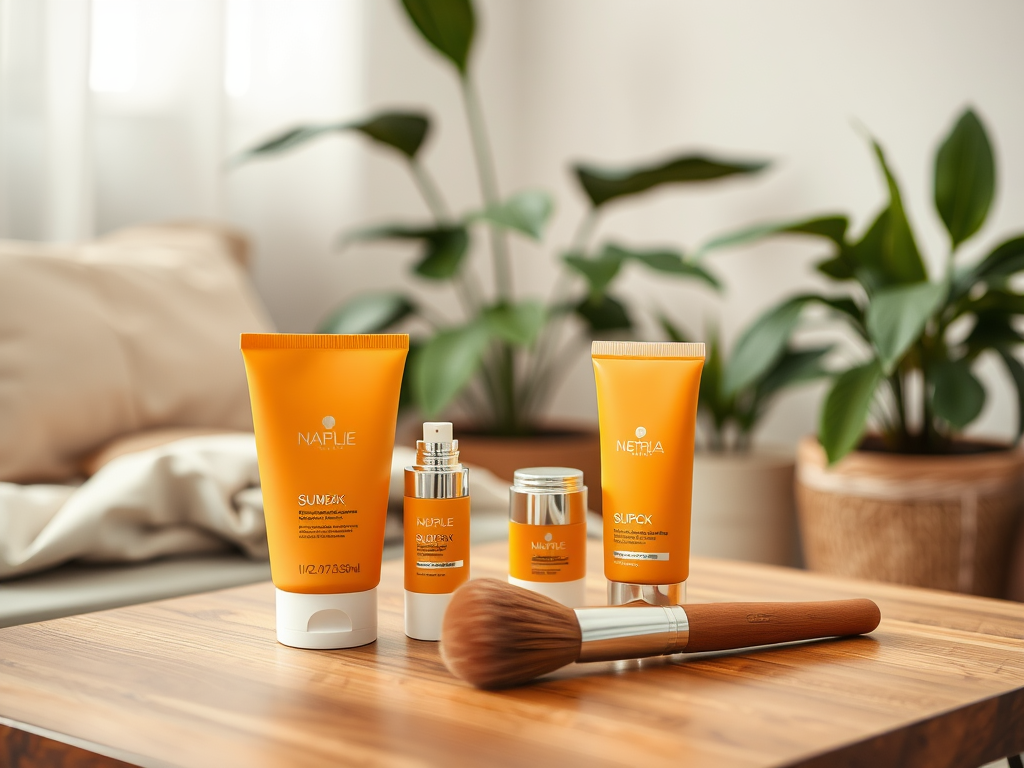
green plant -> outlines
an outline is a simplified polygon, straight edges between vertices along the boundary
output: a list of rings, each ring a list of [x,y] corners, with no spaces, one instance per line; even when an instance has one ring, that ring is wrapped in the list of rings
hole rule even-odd
[[[706,355],[699,388],[698,419],[704,440],[703,449],[716,452],[748,450],[754,430],[767,412],[773,400],[784,390],[829,375],[823,363],[833,346],[828,345],[799,348],[786,339],[781,353],[759,369],[758,374],[737,389],[729,388],[737,375],[736,366],[744,364],[744,358],[735,354],[727,357],[717,330],[711,327],[705,331]],[[672,341],[686,341],[691,337],[663,314],[660,319],[662,327]]]
[[[938,279],[930,279],[907,215],[897,181],[877,140],[870,141],[888,191],[889,202],[859,238],[850,237],[846,216],[831,216],[792,223],[760,225],[710,241],[702,252],[784,233],[814,236],[828,242],[833,252],[816,267],[826,278],[852,286],[849,294],[837,296],[810,294],[794,297],[766,311],[739,340],[725,390],[734,393],[755,380],[785,353],[787,341],[807,305],[821,304],[843,319],[869,350],[869,358],[839,372],[823,405],[818,436],[832,464],[860,445],[870,417],[881,430],[887,450],[905,453],[942,453],[957,450],[954,437],[980,415],[987,393],[972,369],[983,354],[995,352],[1002,361],[1016,386],[1019,412],[1017,441],[1024,432],[1024,368],[1011,351],[1024,340],[1013,324],[1024,311],[1024,296],[1013,289],[1011,279],[1024,269],[1024,236],[1018,235],[1001,243],[980,259],[964,264],[959,247],[979,231],[987,217],[995,193],[996,167],[987,132],[976,113],[967,108],[938,148],[934,165],[934,204],[949,236],[949,251]],[[920,383],[921,398],[910,397],[911,382]]]
[[[241,154],[239,161],[282,153],[326,135],[356,131],[399,154],[433,216],[429,223],[379,225],[344,234],[343,246],[365,241],[404,240],[420,243],[421,254],[411,271],[420,279],[451,282],[461,306],[462,321],[454,322],[400,292],[361,295],[338,308],[319,329],[323,332],[353,333],[386,331],[414,316],[424,322],[430,331],[414,340],[406,376],[408,398],[430,417],[440,412],[458,396],[477,425],[495,434],[522,434],[532,432],[564,366],[564,358],[583,336],[628,333],[634,328],[633,314],[610,288],[625,264],[636,264],[667,275],[697,280],[717,290],[719,283],[710,272],[675,248],[637,248],[612,242],[591,245],[601,214],[613,203],[665,185],[702,183],[735,175],[753,174],[765,167],[765,162],[737,162],[696,154],[678,156],[646,166],[623,169],[576,164],[572,170],[590,205],[569,246],[560,256],[562,268],[549,301],[516,298],[507,238],[510,233],[540,241],[554,208],[552,197],[543,191],[527,190],[501,198],[491,148],[470,62],[476,23],[470,0],[403,0],[404,10],[424,40],[452,65],[461,89],[482,198],[480,209],[455,216],[420,157],[430,129],[429,117],[419,112],[384,112],[365,120],[295,127]],[[468,258],[475,235],[482,229],[488,232],[494,279],[493,293],[486,292]],[[568,342],[565,322],[572,316],[579,322]]]

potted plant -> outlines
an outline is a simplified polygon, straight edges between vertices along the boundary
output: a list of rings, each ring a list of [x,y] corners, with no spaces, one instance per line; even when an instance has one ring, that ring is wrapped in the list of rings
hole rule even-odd
[[[793,487],[794,479],[793,450],[752,445],[753,433],[779,393],[828,375],[824,362],[833,345],[800,347],[787,338],[780,354],[739,387],[733,386],[742,358],[727,354],[715,328],[705,332],[707,354],[700,384],[698,407],[698,442],[694,460],[693,494],[691,520],[691,553],[697,555],[787,565],[795,565],[797,537]],[[660,323],[671,341],[684,341],[691,337],[664,314]]]
[[[805,440],[798,450],[797,495],[805,557],[811,568],[841,574],[990,595],[1003,594],[1014,529],[1020,516],[1022,455],[1016,446],[1024,429],[1024,368],[1013,353],[1023,340],[1014,323],[1024,311],[1024,295],[1013,289],[1012,278],[1024,269],[1024,236],[1009,238],[979,258],[967,258],[960,248],[983,226],[995,193],[996,165],[986,130],[975,111],[964,110],[936,152],[934,167],[934,204],[949,237],[949,250],[939,275],[930,277],[909,221],[897,181],[878,142],[870,141],[888,191],[888,203],[862,235],[851,237],[846,216],[831,216],[793,223],[761,225],[714,240],[705,250],[785,232],[824,239],[831,251],[816,269],[850,289],[840,295],[803,295],[784,302],[763,314],[737,343],[733,388],[753,379],[784,352],[786,340],[807,306],[819,304],[841,319],[859,341],[860,358],[838,371],[822,407],[818,438]],[[1015,440],[1010,444],[964,438],[963,430],[981,414],[987,394],[974,369],[985,355],[1000,360],[1016,388],[1019,413]]]
[[[491,467],[507,478],[516,466],[549,462],[580,466],[592,487],[599,487],[599,446],[592,428],[581,436],[546,418],[546,408],[566,366],[565,356],[579,354],[589,337],[629,333],[634,327],[634,312],[614,290],[616,277],[631,264],[669,276],[698,281],[716,290],[720,283],[710,272],[676,248],[595,241],[595,230],[608,207],[661,186],[703,183],[732,176],[754,174],[767,165],[760,161],[737,161],[700,154],[680,154],[661,161],[625,168],[576,163],[571,170],[589,204],[572,240],[558,255],[562,269],[549,298],[520,297],[514,286],[508,235],[541,240],[555,205],[549,193],[527,189],[505,197],[501,194],[471,60],[477,18],[470,0],[403,0],[404,11],[424,40],[450,64],[460,86],[481,193],[478,209],[454,213],[422,159],[422,148],[432,126],[427,114],[416,111],[390,111],[354,121],[294,127],[240,154],[238,162],[285,153],[324,136],[350,132],[362,134],[402,159],[430,211],[431,220],[377,225],[344,234],[343,246],[396,239],[418,244],[420,252],[411,269],[414,279],[450,282],[459,301],[459,318],[419,303],[406,291],[361,294],[338,307],[320,326],[320,332],[354,333],[383,332],[414,320],[412,345],[406,376],[405,402],[413,404],[426,416],[433,419],[456,402],[467,424],[459,430],[463,459]],[[482,239],[489,246],[494,282],[489,291],[479,279],[473,259]],[[539,437],[556,449],[554,457],[533,439]],[[599,505],[600,493],[591,497]]]

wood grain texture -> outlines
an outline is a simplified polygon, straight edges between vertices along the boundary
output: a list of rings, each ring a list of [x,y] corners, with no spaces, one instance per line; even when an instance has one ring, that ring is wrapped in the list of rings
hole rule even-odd
[[[736,649],[754,646],[869,633],[877,627],[879,622],[879,609],[872,601],[864,599],[853,600],[775,603],[765,602],[760,603],[692,604],[685,607],[689,625],[689,635],[685,648],[687,653]]]
[[[380,593],[380,638],[375,644],[345,651],[303,651],[275,643],[272,585],[262,584],[0,630],[0,716],[98,745],[145,765],[223,766],[421,765],[701,766],[976,766],[1024,749],[1024,605],[891,585],[860,583],[782,568],[694,559],[688,588],[691,601],[819,600],[869,597],[881,607],[882,624],[871,636],[710,655],[681,655],[655,660],[575,665],[523,688],[499,692],[479,691],[451,677],[440,662],[436,644],[409,640],[402,632],[401,562],[386,562]],[[473,550],[474,576],[503,576],[506,565],[506,548],[498,544]],[[605,586],[600,574],[600,544],[591,543],[588,589],[592,604],[601,604]]]

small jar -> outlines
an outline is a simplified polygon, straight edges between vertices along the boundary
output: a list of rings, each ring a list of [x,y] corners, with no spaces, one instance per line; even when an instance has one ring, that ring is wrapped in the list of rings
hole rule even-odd
[[[516,470],[513,485],[510,489],[509,542],[509,583],[526,588],[554,599],[570,608],[585,605],[586,565],[586,527],[587,491],[581,470],[561,467],[536,467]]]

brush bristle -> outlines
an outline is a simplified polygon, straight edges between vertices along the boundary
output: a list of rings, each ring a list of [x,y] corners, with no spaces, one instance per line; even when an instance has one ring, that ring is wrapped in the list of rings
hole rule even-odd
[[[492,689],[517,685],[576,661],[581,648],[581,631],[574,611],[545,596],[493,579],[478,579],[467,582],[455,592],[443,619],[440,651],[444,663],[453,674],[478,687]]]

